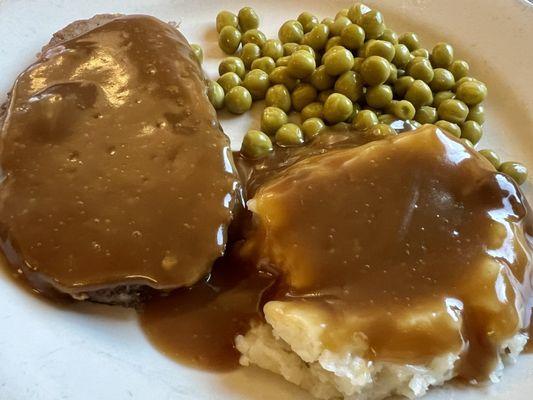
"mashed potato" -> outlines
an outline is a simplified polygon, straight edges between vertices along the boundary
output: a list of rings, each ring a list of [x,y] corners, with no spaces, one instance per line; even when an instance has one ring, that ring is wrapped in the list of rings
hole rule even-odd
[[[242,365],[253,364],[281,375],[321,399],[358,399],[379,400],[394,394],[414,398],[458,375],[462,378],[497,381],[506,362],[514,361],[528,340],[524,333],[529,317],[531,256],[523,235],[528,210],[516,185],[456,139],[428,124],[417,131],[355,147],[344,148],[298,161],[264,184],[247,204],[255,216],[256,229],[248,239],[248,246],[254,249],[259,264],[265,263],[281,271],[283,282],[263,307],[265,322],[254,325],[245,335],[235,338]]]
[[[319,399],[379,400],[392,395],[399,395],[411,398],[422,396],[432,386],[438,386],[456,376],[454,366],[460,354],[447,353],[435,358],[429,363],[422,365],[410,365],[387,362],[374,362],[357,356],[361,346],[365,346],[364,339],[353,347],[340,353],[332,352],[326,349],[320,338],[320,326],[315,325],[313,316],[286,303],[273,301],[266,304],[264,310],[267,323],[256,324],[244,335],[236,336],[236,346],[241,354],[240,362],[243,366],[254,365],[281,375],[287,380],[303,388]],[[513,363],[527,342],[527,335],[518,333],[500,347],[498,364],[490,376],[492,382],[498,382],[505,363]]]

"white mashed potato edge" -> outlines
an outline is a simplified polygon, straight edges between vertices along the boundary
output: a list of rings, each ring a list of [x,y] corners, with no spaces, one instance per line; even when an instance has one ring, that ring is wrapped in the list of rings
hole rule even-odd
[[[236,336],[236,346],[241,354],[240,363],[245,366],[253,364],[283,376],[286,380],[303,388],[319,399],[380,400],[392,395],[400,395],[411,399],[424,395],[431,386],[438,386],[455,377],[454,364],[460,358],[458,354],[448,353],[435,358],[430,363],[423,365],[408,365],[389,362],[375,362],[364,359],[353,353],[358,353],[356,345],[352,352],[334,353],[324,348],[319,338],[320,332],[312,318],[307,317],[295,324],[275,318],[276,312],[269,313],[269,305],[272,310],[277,305],[268,303],[265,309],[266,323],[256,324],[244,335]],[[527,335],[517,334],[502,345],[498,364],[489,378],[494,382],[498,381],[504,367],[504,363],[513,363],[527,342]]]

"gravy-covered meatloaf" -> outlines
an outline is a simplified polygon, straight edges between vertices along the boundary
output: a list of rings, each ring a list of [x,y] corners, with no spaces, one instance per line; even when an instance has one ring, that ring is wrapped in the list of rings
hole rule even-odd
[[[217,121],[216,114],[206,95],[203,73],[187,41],[175,28],[152,17],[138,16],[99,16],[72,24],[56,35],[34,64],[20,74],[13,87],[2,126],[1,151],[0,223],[3,252],[13,266],[23,272],[33,286],[40,290],[55,289],[77,298],[116,303],[130,303],[144,286],[165,290],[192,284],[208,273],[215,259],[222,255],[226,242],[226,229],[231,219],[239,186],[227,140]]]

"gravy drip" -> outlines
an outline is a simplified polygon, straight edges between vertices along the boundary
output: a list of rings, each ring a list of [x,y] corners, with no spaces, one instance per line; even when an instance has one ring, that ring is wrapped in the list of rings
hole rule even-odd
[[[190,288],[179,289],[166,296],[158,296],[147,302],[139,313],[141,324],[150,341],[167,355],[184,364],[197,368],[218,371],[231,370],[238,366],[239,355],[234,345],[235,337],[239,334],[245,334],[253,321],[261,321],[260,311],[262,299],[276,281],[275,276],[267,271],[258,271],[254,264],[247,264],[241,259],[237,248],[219,260],[208,277]]]

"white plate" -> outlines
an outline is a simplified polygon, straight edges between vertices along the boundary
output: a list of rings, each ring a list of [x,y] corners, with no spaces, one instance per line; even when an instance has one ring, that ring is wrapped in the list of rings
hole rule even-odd
[[[309,400],[309,396],[269,373],[251,368],[224,374],[211,374],[189,369],[171,361],[151,347],[139,329],[134,311],[83,303],[69,309],[57,308],[28,295],[5,279],[0,279],[0,400],[180,399],[202,400],[211,399],[280,399]],[[506,159],[522,160],[533,171],[533,7],[524,0],[433,0],[394,0],[378,2],[389,26],[399,31],[414,31],[420,33],[426,47],[444,39],[453,44],[458,56],[470,62],[473,74],[488,83],[490,93],[485,137],[480,147],[493,147]],[[0,0],[0,94],[8,91],[18,72],[27,66],[51,34],[70,22],[104,12],[143,13],[178,22],[190,42],[202,43],[207,57],[205,66],[212,77],[222,53],[218,50],[213,25],[216,14],[222,7],[235,11],[244,5],[242,1],[124,0]],[[533,354],[521,356],[517,365],[507,369],[500,385],[462,390],[451,388],[434,390],[427,396],[427,400],[530,399],[533,391]],[[254,7],[262,17],[262,29],[271,36],[285,19],[296,17],[303,10],[311,11],[321,17],[334,15],[338,9],[349,6],[351,1],[275,0],[249,1],[245,3]],[[236,119],[223,114],[221,122],[234,141],[234,148],[248,127],[257,123],[250,114]],[[531,177],[525,188],[529,198],[533,201]]]

